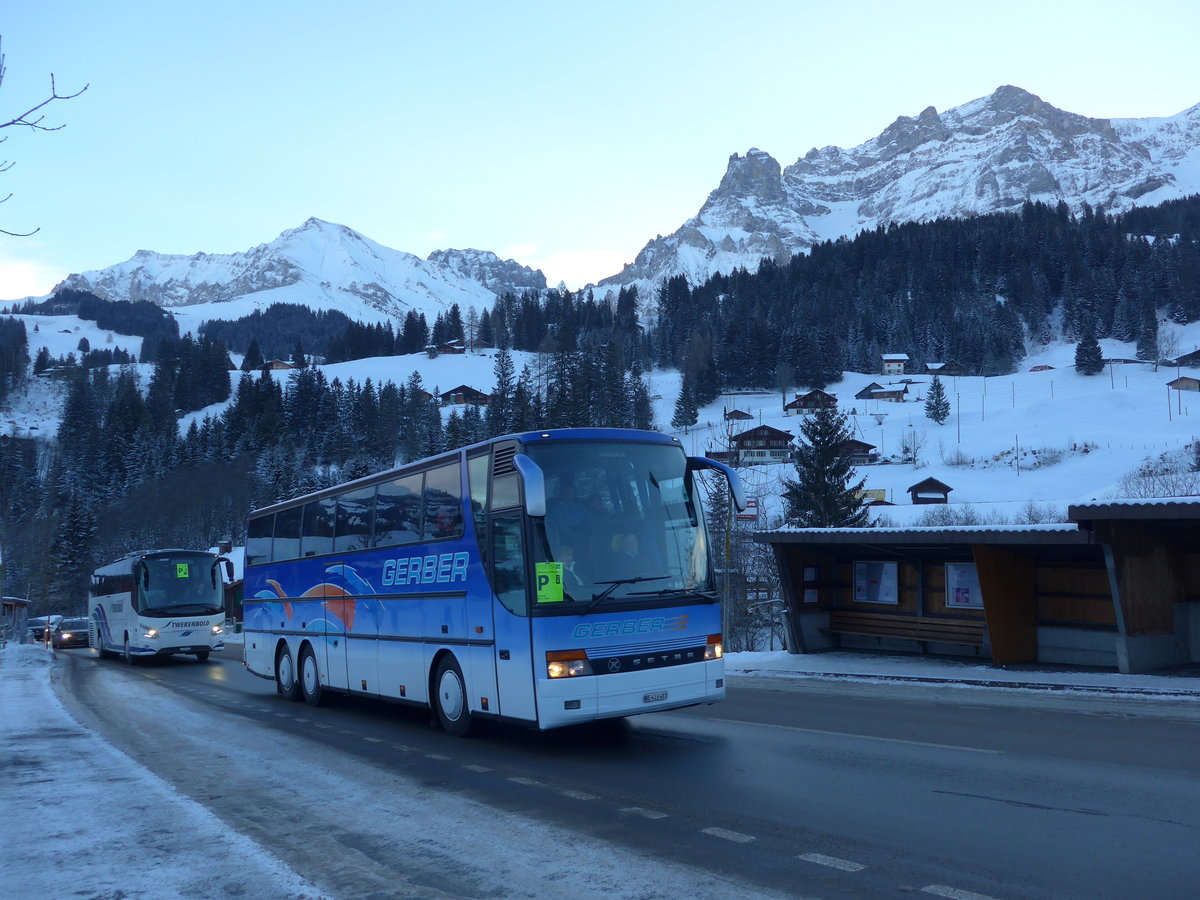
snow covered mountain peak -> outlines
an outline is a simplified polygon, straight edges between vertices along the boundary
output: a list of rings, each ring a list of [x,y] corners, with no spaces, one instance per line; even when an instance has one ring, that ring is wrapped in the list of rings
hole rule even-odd
[[[820,242],[892,222],[929,220],[944,216],[964,216],[1017,209],[1027,200],[1066,204],[1076,212],[1086,203],[1114,212],[1200,191],[1200,105],[1168,118],[1120,120],[1096,119],[1062,110],[1021,88],[1005,84],[989,95],[940,113],[931,105],[915,116],[900,116],[876,137],[848,150],[834,146],[813,149],[783,170],[772,156],[753,147],[745,156],[731,155],[724,177],[697,213],[670,236],[653,239],[621,273],[598,282],[602,285],[635,285],[648,290],[670,275],[685,274],[693,283],[739,266],[754,269],[763,256],[785,259]]]
[[[148,300],[168,308],[243,301],[235,308],[207,310],[210,317],[235,317],[277,302],[301,303],[315,309],[337,309],[356,319],[367,321],[402,320],[409,310],[424,312],[430,321],[456,303],[463,307],[490,308],[498,293],[545,285],[544,275],[485,251],[438,251],[427,262],[416,255],[387,248],[349,227],[311,217],[296,228],[285,230],[274,240],[240,253],[176,255],[140,250],[125,262],[100,270],[71,275],[56,288],[86,290],[108,299]]]

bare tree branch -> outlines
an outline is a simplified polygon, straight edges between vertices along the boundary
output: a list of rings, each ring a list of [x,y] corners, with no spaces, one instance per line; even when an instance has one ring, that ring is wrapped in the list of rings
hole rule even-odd
[[[88,89],[91,84],[85,84],[83,88],[69,94],[59,94],[54,74],[50,74],[51,87],[50,96],[11,119],[0,123],[0,132],[9,127],[22,126],[34,131],[42,131],[47,132],[61,130],[66,124],[52,125],[45,124],[45,115],[42,111],[55,101],[68,100],[78,97]],[[26,237],[37,233],[41,228],[36,228],[29,232],[13,232],[0,227],[0,234],[16,237]],[[16,165],[14,161],[0,159],[0,175],[6,172]],[[0,51],[0,86],[2,86],[6,68],[4,64],[4,55]],[[6,202],[13,195],[9,194],[0,199],[0,203]],[[0,143],[5,142],[9,136],[0,134]]]

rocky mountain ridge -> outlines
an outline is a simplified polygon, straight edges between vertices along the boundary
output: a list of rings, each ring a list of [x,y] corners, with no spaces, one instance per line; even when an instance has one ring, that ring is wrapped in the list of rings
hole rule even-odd
[[[742,265],[753,270],[764,255],[782,260],[824,241],[898,221],[923,221],[945,216],[957,217],[1018,209],[1026,200],[1065,204],[1077,213],[1085,203],[1116,213],[1137,205],[1150,205],[1200,191],[1200,104],[1170,118],[1096,119],[1061,110],[1020,88],[1004,85],[990,95],[941,113],[929,106],[916,117],[901,116],[870,141],[848,150],[833,146],[814,148],[786,169],[762,149],[731,155],[725,175],[698,212],[671,235],[654,238],[622,272],[598,282],[601,286],[637,284],[645,290],[671,275],[684,274],[694,283]]]

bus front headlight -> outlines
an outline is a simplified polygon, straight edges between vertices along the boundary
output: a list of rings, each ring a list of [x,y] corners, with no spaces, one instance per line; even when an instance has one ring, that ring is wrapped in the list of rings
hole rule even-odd
[[[593,674],[590,664],[583,650],[573,650],[569,651],[550,651],[546,653],[548,677],[552,679]]]
[[[214,636],[223,634],[223,626],[219,624],[216,624],[212,626],[211,632]]]
[[[713,660],[723,658],[723,643],[721,634],[708,635],[705,649],[704,660]]]
[[[157,638],[159,633],[157,629],[153,628],[148,628],[145,632],[143,636],[147,639],[153,639]]]

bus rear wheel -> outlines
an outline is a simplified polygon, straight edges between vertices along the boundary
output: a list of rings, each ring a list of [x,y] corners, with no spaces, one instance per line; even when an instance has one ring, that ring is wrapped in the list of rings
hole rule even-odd
[[[445,655],[439,663],[435,678],[434,708],[442,729],[452,736],[461,737],[467,735],[472,728],[473,722],[461,669],[453,655]]]
[[[319,670],[316,658],[312,648],[307,646],[301,651],[300,662],[300,687],[304,700],[311,706],[320,706],[324,701],[323,692],[319,678]]]
[[[277,692],[287,700],[295,701],[300,699],[300,686],[290,648],[284,645],[279,652],[276,662],[276,684]]]

